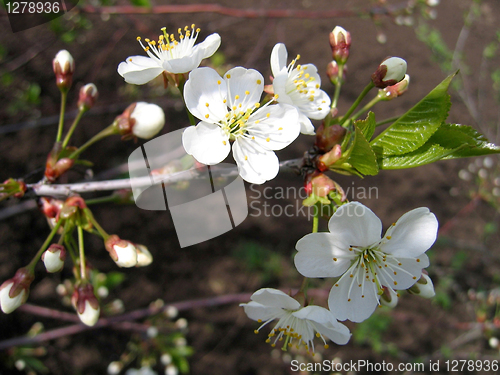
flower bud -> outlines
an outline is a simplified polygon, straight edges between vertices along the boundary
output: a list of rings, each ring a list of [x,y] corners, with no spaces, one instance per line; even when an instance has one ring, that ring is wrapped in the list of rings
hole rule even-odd
[[[327,197],[330,192],[336,190],[336,186],[335,182],[328,177],[322,173],[318,173],[311,176],[306,184],[305,189],[307,194],[309,195],[313,194],[317,197]]]
[[[105,242],[105,246],[111,257],[115,262],[118,266],[127,268],[132,267],[137,265],[138,259],[138,253],[136,247],[129,241],[120,239],[117,235],[110,235]]]
[[[394,85],[386,87],[386,88],[379,90],[379,94],[378,95],[381,100],[388,101],[393,99],[401,95],[405,92],[407,91],[409,85],[410,79],[410,77],[407,73],[404,78],[399,82]]]
[[[165,118],[163,110],[155,104],[140,102],[132,104],[120,115],[114,120],[119,132],[123,137],[125,139],[136,137],[145,139],[149,139],[156,135],[163,127],[165,123]]]
[[[377,69],[371,76],[372,81],[377,88],[383,88],[394,85],[402,80],[405,76],[407,68],[407,64],[405,60],[398,57],[389,57],[382,61],[382,62]]]
[[[390,288],[383,287],[383,292],[380,298],[380,301],[381,305],[393,308],[397,306],[399,296],[398,293]]]
[[[430,278],[426,273],[422,273],[421,277],[412,287],[407,290],[411,294],[419,295],[422,297],[427,298],[431,298],[435,296],[435,292],[432,280]]]
[[[34,274],[26,268],[20,268],[16,273],[14,277],[4,282],[0,287],[0,307],[5,314],[9,314],[21,305],[26,302],[29,294],[29,289],[31,284],[34,279]]]
[[[53,182],[72,167],[75,161],[73,159],[65,158],[58,160],[54,163],[50,153],[46,165],[45,176],[49,182]]]
[[[57,244],[51,244],[47,250],[43,253],[41,258],[46,268],[47,272],[52,273],[58,272],[62,270],[64,266],[64,261],[66,257],[66,251],[64,246]]]
[[[342,154],[341,148],[340,144],[336,144],[330,151],[318,157],[317,166],[318,169],[322,172],[323,172],[329,169],[329,167],[335,163],[341,158]]]
[[[79,285],[76,286],[71,299],[72,304],[77,312],[79,318],[84,324],[88,326],[92,326],[96,324],[97,320],[99,319],[100,309],[98,301],[94,294],[92,285],[87,283]]]
[[[349,52],[351,44],[351,38],[350,33],[341,27],[337,25],[329,35],[330,45],[332,49],[332,55],[334,60],[339,64],[345,64],[349,56]]]
[[[147,247],[143,245],[139,244],[135,244],[137,255],[137,262],[136,266],[141,267],[146,266],[152,263],[153,259],[153,258]]]
[[[64,201],[49,197],[41,197],[38,202],[39,209],[40,209],[45,216],[49,219],[56,218],[64,204]]]
[[[89,83],[84,86],[80,89],[79,96],[78,104],[77,104],[80,111],[86,111],[93,107],[95,102],[98,97],[98,92],[97,88],[93,83]]]
[[[322,123],[316,131],[316,145],[321,152],[327,152],[331,150],[337,144],[341,144],[346,133],[346,129],[340,125],[336,124],[326,127]]]
[[[327,65],[326,72],[327,76],[334,85],[339,83],[345,81],[347,70],[347,65],[344,65],[342,71],[342,77],[340,77],[340,71],[339,66],[335,60],[333,60]]]
[[[16,198],[22,198],[26,192],[27,188],[26,184],[22,180],[12,179],[14,178],[9,178],[2,183],[4,184],[0,184],[0,199],[6,197],[10,197],[12,196]]]
[[[72,85],[72,81],[73,75],[75,68],[75,63],[73,58],[70,53],[66,50],[60,50],[56,55],[53,61],[53,68],[56,78],[56,83],[59,88],[62,92],[67,92]]]

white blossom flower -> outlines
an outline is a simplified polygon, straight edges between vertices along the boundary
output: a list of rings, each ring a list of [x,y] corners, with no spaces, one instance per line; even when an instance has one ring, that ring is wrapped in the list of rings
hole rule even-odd
[[[314,126],[309,119],[320,120],[324,119],[329,112],[331,101],[329,96],[324,91],[320,89],[321,84],[321,80],[316,67],[312,64],[300,65],[294,66],[300,56],[295,59],[287,66],[287,50],[284,44],[278,42],[273,49],[271,55],[271,67],[274,78],[273,83],[273,92],[278,95],[278,102],[292,105],[298,109],[301,128],[301,133],[310,135],[314,134]]]
[[[220,36],[215,33],[210,35],[201,43],[195,46],[195,43],[201,29],[195,29],[194,23],[190,29],[186,26],[183,31],[180,27],[178,30],[179,36],[179,41],[176,40],[174,34],[168,34],[165,27],[161,29],[164,34],[159,36],[158,42],[145,38],[146,45],[143,44],[139,36],[137,39],[149,57],[141,56],[132,56],[128,58],[118,66],[118,73],[124,78],[127,83],[136,84],[144,84],[150,81],[165,71],[166,72],[175,74],[186,73],[198,67],[203,59],[207,58],[213,55],[220,45],[221,41]]]
[[[259,101],[263,91],[263,76],[255,70],[236,67],[227,72],[223,78],[212,68],[199,68],[192,71],[185,85],[184,94],[186,105],[190,112],[201,121],[195,126],[188,127],[183,134],[182,141],[186,152],[194,157],[198,162],[209,165],[213,165],[223,161],[231,150],[230,141],[234,141],[232,149],[241,177],[248,182],[260,184],[275,177],[279,170],[279,162],[274,150],[279,150],[289,145],[298,136],[300,129],[297,109],[287,104],[268,105],[271,101],[261,107]]]
[[[284,348],[295,345],[298,347],[303,344],[309,352],[314,352],[314,345],[313,340],[315,336],[321,338],[326,348],[327,348],[326,338],[340,345],[346,344],[350,338],[349,328],[338,322],[333,314],[325,308],[317,306],[311,306],[302,307],[298,301],[281,291],[270,288],[264,288],[255,292],[251,297],[252,301],[246,304],[241,304],[250,319],[263,323],[254,333],[258,333],[260,329],[272,321],[278,318],[278,321],[274,328],[268,336],[267,342],[274,346],[279,341],[284,341]]]
[[[340,207],[332,217],[328,225],[330,233],[311,233],[299,240],[296,245],[298,252],[295,257],[295,264],[299,272],[306,277],[339,277],[332,288],[329,297],[329,308],[339,320],[348,319],[355,322],[361,322],[370,316],[378,304],[383,287],[398,290],[408,289],[417,282],[422,273],[422,269],[429,265],[429,260],[425,253],[436,240],[438,225],[436,217],[426,207],[418,208],[408,212],[389,228],[384,237],[380,237],[382,226],[380,219],[368,208],[357,202],[352,202]]]

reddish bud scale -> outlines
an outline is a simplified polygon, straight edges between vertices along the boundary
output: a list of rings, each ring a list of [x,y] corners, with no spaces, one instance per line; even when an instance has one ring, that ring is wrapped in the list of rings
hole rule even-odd
[[[332,125],[328,127],[324,127],[324,123],[322,123],[316,132],[316,145],[321,152],[325,153],[329,151],[337,144],[341,144],[342,141],[346,133],[346,129],[341,126],[337,124]]]
[[[93,107],[98,97],[98,92],[96,87],[94,84],[90,83],[82,87],[79,92],[78,108],[81,110],[88,110]]]
[[[138,103],[133,103],[125,109],[123,113],[116,117],[115,120],[119,134],[121,134],[124,140],[133,138],[132,130],[136,120],[131,117],[131,115],[135,108]]]
[[[95,309],[99,309],[99,304],[97,299],[94,293],[92,284],[84,284],[76,286],[71,299],[72,304],[77,312],[80,314],[84,313],[86,305],[86,301],[88,301],[91,307]]]
[[[26,297],[28,294],[30,286],[34,279],[34,274],[27,269],[23,267],[18,270],[17,271],[14,277],[4,282],[0,287],[0,289],[9,284],[13,281],[13,284],[9,292],[9,298],[13,298],[17,296],[24,290],[26,291]]]
[[[46,197],[41,197],[38,203],[40,209],[44,215],[48,218],[55,218],[58,216],[61,209],[64,203],[63,201],[52,198]]]
[[[113,234],[114,235],[110,235],[105,241],[104,244],[106,249],[109,253],[112,259],[116,262],[118,259],[118,257],[114,248],[115,244],[116,245],[123,248],[127,246],[128,242],[129,241],[123,240],[118,236]]]
[[[332,56],[335,61],[340,64],[345,64],[348,59],[350,51],[351,41],[351,37],[349,32],[340,27],[336,27],[329,35],[329,39],[332,52]]]
[[[87,206],[84,199],[82,197],[78,196],[74,196],[67,198],[64,204],[65,205],[69,207],[76,207],[82,209],[87,208]]]

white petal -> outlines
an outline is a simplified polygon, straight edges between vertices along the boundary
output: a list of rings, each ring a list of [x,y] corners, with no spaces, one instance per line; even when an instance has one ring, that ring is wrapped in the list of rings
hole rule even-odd
[[[345,251],[337,247],[336,236],[329,233],[312,233],[305,236],[298,241],[296,245],[297,253],[294,259],[295,265],[299,273],[306,277],[334,277],[342,275],[349,267],[351,263],[351,259],[356,255],[354,252]]]
[[[249,135],[255,137],[255,141],[263,148],[269,150],[280,150],[286,147],[297,138],[300,132],[300,125],[298,121],[299,116],[297,110],[288,104],[280,104],[268,106],[257,111],[249,118],[247,131]]]
[[[251,296],[251,300],[261,304],[267,307],[275,307],[290,310],[296,310],[301,307],[300,303],[285,293],[279,290],[271,288],[264,288],[257,291]]]
[[[99,317],[100,312],[100,308],[95,309],[90,305],[89,301],[85,301],[85,306],[84,311],[82,314],[78,313],[78,315],[80,319],[84,324],[88,326],[92,326],[95,325]]]
[[[222,78],[214,69],[208,68],[199,68],[194,70],[189,74],[189,78],[184,87],[184,97],[187,108],[193,115],[203,121],[215,123],[223,119],[227,112],[227,107],[222,100],[226,99],[226,86]],[[207,108],[207,102],[209,105]]]
[[[155,78],[164,71],[163,67],[154,59],[142,56],[131,56],[125,61],[120,63],[118,67],[118,73],[124,78],[127,83],[136,84],[144,84]]]
[[[307,116],[302,113],[299,113],[300,133],[307,135],[315,135],[315,129],[312,123]]]
[[[336,236],[338,241],[348,245],[366,247],[379,241],[381,237],[382,224],[380,220],[369,208],[358,202],[351,202],[341,206],[331,218],[328,225],[329,231]]]
[[[417,258],[397,258],[398,263],[389,261],[388,263],[392,266],[393,269],[389,271],[393,281],[386,283],[381,283],[388,287],[399,290],[408,289],[418,281],[422,273],[422,269],[427,267],[430,264],[427,255],[423,254]]]
[[[233,156],[238,166],[240,176],[246,181],[250,183],[261,184],[276,177],[279,171],[279,160],[274,152],[262,149],[255,141],[240,137],[236,139],[233,145]]]
[[[414,258],[422,254],[430,248],[437,238],[438,224],[437,220],[434,214],[430,212],[428,208],[423,207],[412,210],[406,213],[397,221],[395,225],[390,227],[385,236],[385,242],[380,246],[380,250],[398,257]],[[388,235],[391,239],[387,240]]]
[[[331,100],[327,93],[322,90],[318,90],[318,95],[315,97],[314,101],[310,102],[310,105],[308,109],[303,112],[310,118],[316,120],[321,120],[326,117],[330,110]]]
[[[265,306],[259,303],[254,301],[250,301],[249,303],[245,304],[240,304],[243,308],[248,317],[253,320],[258,321],[260,320],[264,322],[268,320],[277,318],[280,314],[280,308],[272,307]]]
[[[364,281],[364,274],[363,269],[359,269],[358,273],[352,278],[347,275],[344,279],[338,281],[332,288],[330,292],[328,302],[330,310],[337,319],[342,320],[350,320],[354,322],[360,322],[368,318],[373,312],[378,304],[378,291],[375,283],[368,280]],[[363,285],[360,288],[359,284]]]
[[[201,121],[197,126],[189,126],[183,133],[182,138],[182,142],[186,152],[194,157],[198,162],[209,165],[213,165],[222,162],[227,156],[230,150],[230,146],[228,137],[218,125]]]
[[[288,56],[286,47],[283,43],[279,43],[274,46],[272,52],[270,61],[272,73],[275,78],[279,72],[287,66],[287,58]]]
[[[349,329],[344,325],[338,322],[333,314],[327,309],[317,306],[308,306],[298,311],[291,314],[300,319],[307,319],[313,322],[313,325],[317,332],[334,342],[340,345],[346,344],[349,340],[351,335]]]
[[[165,70],[172,73],[176,74],[180,74],[189,72],[199,67],[200,63],[203,58],[203,50],[195,50],[190,54],[186,56],[182,56],[174,59],[164,60],[162,65]]]
[[[248,108],[252,108],[255,104],[259,102],[263,92],[264,84],[264,78],[258,71],[241,67],[235,67],[227,72],[224,76],[227,86],[229,108],[234,106],[238,107],[241,102],[241,110],[245,111]]]
[[[204,41],[196,46],[198,48],[202,50],[203,50],[203,58],[207,58],[213,55],[219,47],[221,43],[221,38],[219,34],[215,33],[214,33],[210,35],[204,40]]]
[[[9,295],[11,289],[14,283],[15,282],[5,285],[0,291],[0,306],[2,310],[6,315],[12,312],[16,309],[21,305],[22,305],[25,299],[26,292],[24,289],[16,296],[12,298]]]

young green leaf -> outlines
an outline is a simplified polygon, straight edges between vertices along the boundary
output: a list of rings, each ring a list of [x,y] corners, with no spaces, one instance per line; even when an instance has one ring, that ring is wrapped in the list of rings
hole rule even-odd
[[[370,111],[368,114],[367,118],[364,120],[360,120],[356,121],[356,126],[360,129],[364,136],[366,140],[370,141],[374,133],[376,126],[375,114],[374,113]]]

